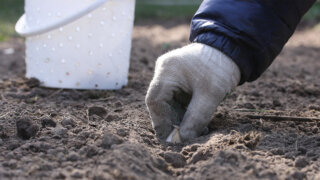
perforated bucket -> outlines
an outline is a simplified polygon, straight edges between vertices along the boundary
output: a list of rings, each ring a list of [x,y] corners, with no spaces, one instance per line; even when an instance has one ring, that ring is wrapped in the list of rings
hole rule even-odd
[[[133,24],[135,0],[33,0],[25,0],[25,14],[21,17],[16,26],[16,31],[20,34],[26,37],[26,76],[30,78],[33,77],[39,79],[43,86],[58,88],[89,89],[118,89],[127,84],[131,44],[131,36]]]

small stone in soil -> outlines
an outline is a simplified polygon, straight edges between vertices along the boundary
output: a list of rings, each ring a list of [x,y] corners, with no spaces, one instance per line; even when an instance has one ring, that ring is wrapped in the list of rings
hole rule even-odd
[[[68,119],[64,119],[61,121],[61,125],[64,127],[68,126],[75,127],[76,125],[76,123],[73,119],[69,118]]]
[[[16,121],[17,135],[21,138],[25,140],[30,139],[30,138],[35,136],[37,133],[39,129],[39,127],[31,122],[29,119],[20,119]]]
[[[177,168],[184,167],[186,165],[186,161],[184,156],[178,153],[172,152],[167,152],[165,153],[164,154],[164,158],[166,162],[170,163],[173,167]]]
[[[41,122],[42,128],[49,127],[56,127],[56,122],[50,118],[45,118],[41,119]]]
[[[57,128],[53,129],[53,132],[54,136],[61,137],[65,137],[69,134],[67,134],[67,129],[62,127],[55,127]]]
[[[121,138],[116,135],[109,133],[105,133],[102,138],[101,143],[101,145],[100,146],[105,149],[111,148],[110,147],[114,144],[120,144],[124,141]]]
[[[107,112],[105,108],[98,106],[91,106],[93,107],[89,107],[88,112],[88,114],[89,116],[96,115],[103,118],[104,117],[106,116]]]
[[[126,130],[122,129],[119,129],[118,128],[117,133],[119,136],[124,137],[128,135],[128,132]]]

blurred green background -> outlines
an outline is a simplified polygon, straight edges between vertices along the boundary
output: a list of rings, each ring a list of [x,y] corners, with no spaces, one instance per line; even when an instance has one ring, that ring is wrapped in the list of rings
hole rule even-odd
[[[136,9],[136,21],[140,21],[146,19],[158,18],[159,19],[182,18],[190,19],[198,7],[202,0],[141,0],[137,0]],[[15,37],[19,36],[14,32],[14,26],[19,17],[23,14],[24,10],[24,0],[0,0],[0,42],[10,39],[11,37]],[[308,13],[304,16],[304,21],[314,21],[320,19],[320,2],[317,2]]]

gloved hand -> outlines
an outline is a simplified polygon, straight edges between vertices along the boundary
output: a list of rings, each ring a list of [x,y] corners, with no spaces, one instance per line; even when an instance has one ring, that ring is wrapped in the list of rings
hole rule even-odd
[[[200,136],[202,132],[208,125],[217,107],[227,94],[233,90],[238,84],[240,80],[240,71],[236,64],[228,57],[218,50],[206,45],[198,43],[193,43],[182,48],[174,50],[161,56],[157,59],[154,77],[150,84],[146,97],[146,102],[152,121],[152,125],[159,139],[166,139],[173,130],[174,136],[180,138],[184,141]],[[180,126],[179,130],[174,131],[174,126]],[[174,142],[179,140],[168,140]],[[175,133],[179,133],[177,136]]]

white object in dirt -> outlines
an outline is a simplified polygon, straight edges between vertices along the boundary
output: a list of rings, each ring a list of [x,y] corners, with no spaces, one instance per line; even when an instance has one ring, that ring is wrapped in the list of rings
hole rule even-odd
[[[25,14],[21,17],[16,25],[16,31],[21,35],[26,37],[26,76],[29,78],[33,77],[39,79],[43,86],[58,88],[87,89],[118,89],[127,84],[128,73],[130,57],[132,31],[134,15],[135,0],[29,0],[25,0]]]
[[[181,143],[182,141],[180,135],[179,129],[181,129],[177,126],[174,126],[174,128],[172,132],[170,134],[166,140],[167,142],[176,143]]]
[[[4,49],[3,52],[5,55],[9,55],[14,54],[15,51],[14,48],[6,48],[8,49]]]

